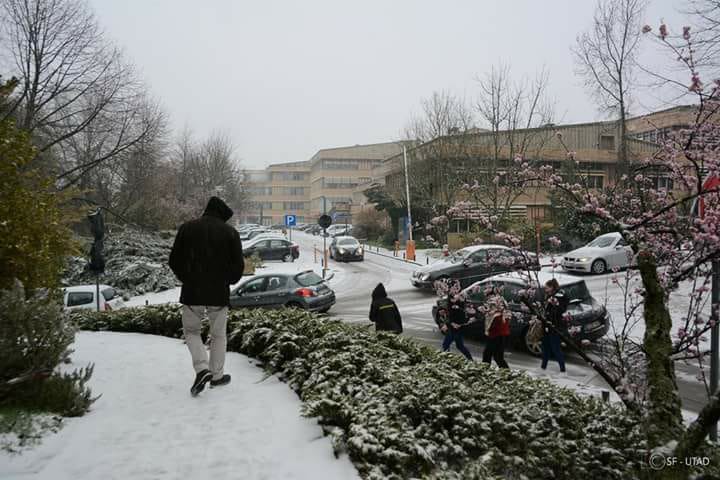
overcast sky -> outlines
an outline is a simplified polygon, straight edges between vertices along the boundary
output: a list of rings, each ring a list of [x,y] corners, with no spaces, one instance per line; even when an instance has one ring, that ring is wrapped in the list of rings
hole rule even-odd
[[[499,62],[510,65],[515,75],[532,74],[545,65],[550,72],[551,92],[557,100],[557,116],[566,122],[592,121],[601,117],[574,72],[570,48],[578,33],[590,26],[595,0],[470,0],[466,1],[370,0],[359,1],[327,0],[286,1],[194,0],[89,0],[99,20],[111,38],[123,48],[170,115],[175,130],[188,126],[200,136],[219,129],[230,135],[245,168],[261,168],[270,163],[307,160],[320,148],[397,140],[412,113],[418,112],[420,100],[443,88],[472,100],[476,94],[475,78]],[[677,12],[683,1],[653,0],[646,21],[656,27],[662,17],[670,26],[683,21]],[[641,110],[652,102],[648,98],[635,108]]]

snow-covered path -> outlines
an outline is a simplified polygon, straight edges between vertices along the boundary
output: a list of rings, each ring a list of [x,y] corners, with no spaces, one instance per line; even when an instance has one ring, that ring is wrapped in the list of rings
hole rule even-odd
[[[73,358],[74,366],[95,362],[95,371],[90,385],[94,394],[103,394],[89,413],[81,418],[67,420],[64,428],[57,434],[49,434],[41,445],[18,456],[0,453],[0,479],[92,480],[101,479],[220,479],[355,479],[360,477],[347,457],[335,458],[329,441],[315,421],[300,417],[300,401],[292,390],[274,377],[261,381],[265,374],[246,357],[228,352],[226,371],[234,376],[230,385],[202,392],[196,399],[190,396],[189,389],[193,376],[189,354],[181,340],[138,334],[80,332],[77,336]]]

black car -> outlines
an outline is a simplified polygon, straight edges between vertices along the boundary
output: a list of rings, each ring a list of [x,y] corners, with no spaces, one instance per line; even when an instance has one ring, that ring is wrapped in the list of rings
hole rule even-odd
[[[476,321],[464,328],[469,336],[480,338],[484,337],[484,320],[477,307],[485,303],[485,290],[491,287],[499,288],[512,313],[512,319],[510,325],[510,336],[529,352],[537,356],[541,355],[540,342],[530,342],[527,337],[530,318],[532,314],[529,308],[521,299],[521,293],[529,288],[526,276],[513,272],[494,276],[464,289],[466,307],[478,311],[475,315]],[[544,272],[537,272],[536,300],[542,304],[544,292],[542,286],[549,279],[556,278],[569,300],[568,313],[570,317],[568,324],[568,334],[579,342],[585,340],[594,341],[606,335],[612,317],[607,309],[592,297],[583,279],[574,276]],[[438,314],[447,308],[447,298],[440,298],[432,310],[433,318],[437,320]]]
[[[260,275],[249,278],[231,291],[230,300],[230,308],[271,308],[294,307],[316,312],[325,313],[335,304],[335,293],[323,280],[319,275],[310,270],[304,272],[287,274],[281,273]]]
[[[364,251],[362,246],[356,238],[347,236],[339,236],[334,237],[329,247],[330,258],[339,261],[349,261],[353,260],[360,261],[364,261]]]
[[[442,260],[416,270],[412,275],[411,282],[415,287],[433,289],[435,281],[453,279],[459,280],[463,288],[490,276],[506,272],[530,268],[534,270],[539,268],[539,264],[535,255],[518,251],[502,245],[493,245],[492,244],[467,247],[459,250]]]
[[[262,260],[281,260],[285,262],[292,262],[299,257],[299,246],[288,240],[280,238],[270,238],[266,239],[261,239],[254,242],[249,242],[243,246],[243,256],[249,257],[257,253]]]

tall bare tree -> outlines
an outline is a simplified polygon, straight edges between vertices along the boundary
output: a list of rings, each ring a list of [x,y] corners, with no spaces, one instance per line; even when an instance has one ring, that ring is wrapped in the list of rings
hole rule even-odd
[[[52,168],[64,185],[76,184],[83,175],[130,148],[152,132],[156,126],[145,121],[143,85],[139,82],[130,65],[124,61],[119,49],[106,40],[95,18],[84,1],[77,0],[0,0],[2,11],[2,43],[14,61],[14,73],[20,80],[19,89],[4,116],[14,116],[19,127],[30,132],[40,153],[38,157],[43,166]],[[76,154],[78,144],[86,144],[81,156]],[[81,133],[87,137],[78,140]]]
[[[707,67],[709,72],[717,75],[720,68],[720,0],[689,0],[688,4],[687,13],[690,14],[695,30],[693,37],[696,51],[693,58],[697,66]]]
[[[533,79],[525,78],[513,80],[509,66],[501,65],[491,69],[487,74],[478,78],[479,92],[476,106],[481,126],[487,129],[487,133],[478,132],[474,153],[479,159],[470,191],[478,204],[486,213],[507,220],[510,213],[510,208],[527,188],[520,182],[514,182],[515,173],[522,163],[516,162],[516,158],[521,158],[525,161],[541,160],[543,148],[553,135],[554,103],[549,99],[548,88],[549,74],[544,68]]]
[[[414,208],[423,209],[435,215],[444,214],[444,209],[453,204],[460,185],[466,181],[466,173],[461,165],[468,157],[469,138],[465,134],[472,130],[474,122],[472,109],[464,100],[447,91],[440,91],[421,101],[422,113],[409,121],[403,135],[409,141],[422,146],[408,150],[408,159],[411,171],[408,179],[412,197],[417,197]],[[403,189],[390,192],[400,205],[405,205],[405,194]],[[416,214],[412,217],[422,220]]]
[[[584,78],[585,84],[589,89],[601,110],[618,119],[620,133],[618,174],[622,175],[629,170],[628,145],[626,137],[626,123],[635,79],[634,75],[637,55],[639,50],[642,17],[646,6],[646,0],[599,0],[594,16],[591,28],[586,32],[578,36],[576,44],[572,50],[575,58],[578,72]]]

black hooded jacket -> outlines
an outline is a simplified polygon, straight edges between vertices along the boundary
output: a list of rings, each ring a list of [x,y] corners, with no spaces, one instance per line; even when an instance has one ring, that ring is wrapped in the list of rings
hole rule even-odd
[[[372,293],[372,302],[369,317],[370,320],[375,323],[377,331],[391,331],[397,333],[403,332],[401,317],[395,302],[387,297],[387,293],[382,283],[379,283]]]
[[[232,226],[225,224],[233,215],[232,210],[219,198],[211,197],[201,218],[186,222],[179,228],[170,256],[169,265],[182,284],[180,303],[188,305],[229,306],[229,286],[240,281],[244,268],[244,264],[241,241],[238,233]]]

